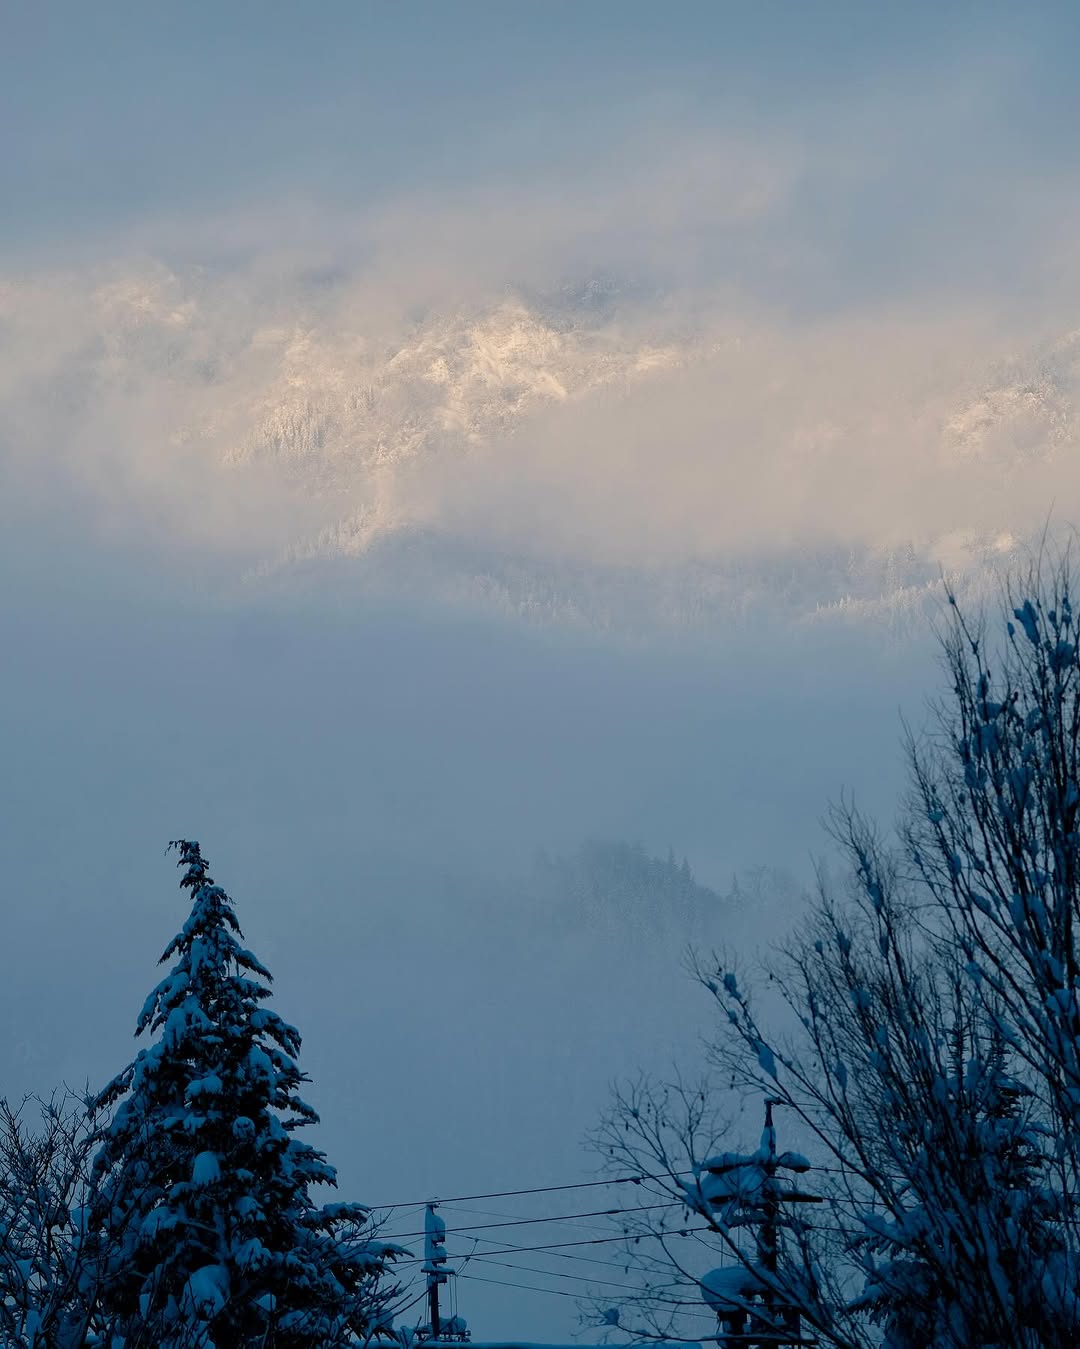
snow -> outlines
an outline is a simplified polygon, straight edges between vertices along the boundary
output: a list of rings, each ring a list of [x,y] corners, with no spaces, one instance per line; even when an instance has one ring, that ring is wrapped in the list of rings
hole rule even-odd
[[[145,1238],[151,1240],[164,1231],[176,1226],[176,1215],[164,1207],[153,1209],[143,1220],[141,1226],[142,1233]]]
[[[761,1068],[767,1075],[775,1079],[777,1076],[777,1064],[772,1050],[765,1043],[760,1043],[758,1047],[758,1061]]]
[[[270,1253],[260,1240],[255,1236],[235,1246],[231,1254],[232,1263],[240,1270],[250,1270],[268,1264],[272,1258]]]
[[[422,1272],[428,1275],[435,1276],[439,1282],[446,1282],[449,1273],[454,1272],[447,1269],[445,1265],[446,1256],[445,1245],[446,1223],[429,1205],[425,1212],[424,1260]]]
[[[221,1077],[214,1072],[189,1083],[188,1092],[189,1098],[201,1095],[216,1095],[221,1093],[223,1089],[223,1083]]]
[[[752,1270],[737,1264],[712,1270],[701,1278],[700,1286],[704,1302],[715,1312],[723,1312],[738,1304],[748,1296],[760,1291],[763,1286],[761,1278]]]
[[[192,1183],[197,1186],[207,1186],[217,1183],[221,1177],[221,1168],[218,1156],[214,1152],[205,1151],[196,1155],[192,1168]]]
[[[260,1075],[270,1081],[274,1080],[275,1075],[273,1065],[269,1056],[265,1050],[257,1045],[253,1045],[248,1054],[248,1065],[252,1073]]]
[[[1021,607],[1014,609],[1014,616],[1020,623],[1024,630],[1026,636],[1033,645],[1038,643],[1039,639],[1038,618],[1036,611],[1030,599],[1025,601]]]
[[[184,1298],[204,1319],[209,1319],[222,1310],[228,1300],[230,1289],[230,1280],[227,1268],[219,1264],[202,1266],[193,1272],[188,1279]]]

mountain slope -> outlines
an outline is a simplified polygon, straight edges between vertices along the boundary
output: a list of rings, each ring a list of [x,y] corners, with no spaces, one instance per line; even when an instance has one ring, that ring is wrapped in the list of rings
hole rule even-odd
[[[787,617],[903,615],[919,607],[944,566],[979,587],[1044,523],[1050,504],[1065,523],[1080,503],[1080,335],[940,359],[918,328],[783,331],[636,287],[607,281],[504,292],[445,310],[379,305],[345,272],[296,269],[269,278],[151,264],[96,276],[26,276],[0,286],[0,438],[17,449],[63,457],[63,471],[85,481],[118,517],[144,510],[179,531],[198,516],[200,547],[243,532],[248,595],[312,586],[425,600],[591,627],[705,627],[766,607]]]

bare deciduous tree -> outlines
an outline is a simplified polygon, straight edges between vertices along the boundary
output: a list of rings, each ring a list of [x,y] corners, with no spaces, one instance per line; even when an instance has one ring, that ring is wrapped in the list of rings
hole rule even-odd
[[[66,1090],[47,1100],[31,1096],[16,1106],[0,1099],[0,1338],[5,1344],[33,1349],[73,1349],[87,1342],[96,1295],[96,1265],[86,1244],[85,1218],[90,1200],[90,1173],[98,1122],[84,1097]]]
[[[823,874],[805,927],[771,960],[766,974],[786,1009],[780,1017],[760,1013],[732,959],[698,957],[692,966],[721,1013],[709,1055],[719,1078],[701,1095],[640,1084],[618,1096],[599,1140],[616,1163],[660,1176],[653,1184],[686,1207],[681,1223],[741,1264],[751,1282],[735,1290],[749,1308],[761,1302],[762,1282],[826,1344],[891,1346],[1067,1346],[1080,1342],[1080,987],[1080,649],[1067,558],[1045,574],[1034,568],[1009,594],[1000,642],[988,649],[985,625],[972,626],[951,597],[943,648],[949,685],[929,737],[909,740],[911,784],[895,842],[889,845],[853,809],[836,810],[831,824],[846,861],[847,884],[839,888]],[[818,1166],[812,1178],[824,1201],[809,1212],[780,1204],[777,1271],[761,1270],[760,1249],[745,1238],[756,1196],[725,1191],[714,1130],[702,1131],[720,1075],[726,1087],[749,1089],[783,1104]],[[701,1266],[649,1222],[654,1251],[684,1289],[709,1294]]]

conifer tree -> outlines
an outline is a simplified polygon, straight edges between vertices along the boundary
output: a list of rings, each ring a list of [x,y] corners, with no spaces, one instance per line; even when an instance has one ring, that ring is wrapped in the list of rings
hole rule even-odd
[[[100,1095],[101,1106],[117,1106],[95,1164],[95,1220],[107,1269],[99,1319],[102,1328],[126,1345],[197,1346],[237,1349],[270,1343],[280,1348],[343,1345],[384,1328],[390,1291],[381,1280],[394,1248],[371,1240],[366,1207],[354,1204],[315,1205],[311,1186],[335,1184],[335,1173],[321,1152],[297,1138],[295,1130],[318,1119],[298,1093],[305,1078],[297,1064],[301,1035],[265,1006],[271,976],[244,946],[231,899],[211,878],[197,842],[176,842],[192,913],[160,960],[176,962],[145,1002],[135,1033],[158,1036]]]

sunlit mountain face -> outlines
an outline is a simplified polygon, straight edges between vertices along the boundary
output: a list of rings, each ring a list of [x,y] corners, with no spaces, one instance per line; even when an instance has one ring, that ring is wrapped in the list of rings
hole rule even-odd
[[[605,276],[503,288],[437,305],[399,302],[342,267],[285,264],[253,270],[146,263],[82,273],[33,274],[6,281],[0,294],[5,440],[81,483],[91,516],[112,536],[149,524],[153,538],[227,558],[228,585],[254,601],[285,592],[347,598],[358,593],[592,629],[632,630],[640,626],[701,630],[760,612],[800,621],[877,616],[903,627],[946,573],[979,590],[1047,524],[1047,502],[1065,520],[1075,494],[1080,336],[975,339],[967,318],[929,323],[899,312],[875,320],[794,324],[653,284]],[[28,433],[20,409],[47,410]]]

